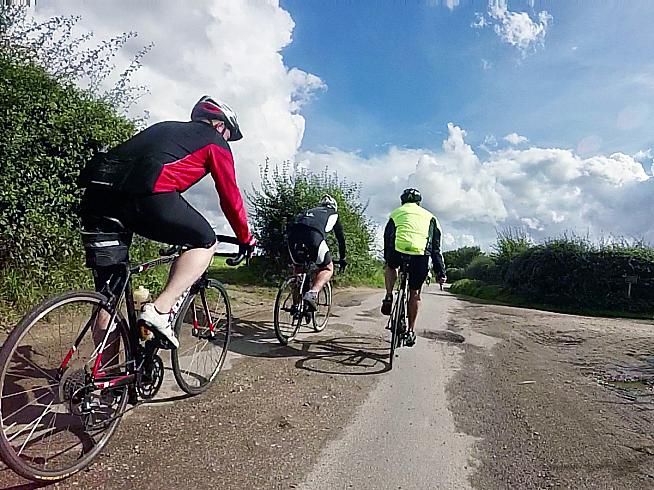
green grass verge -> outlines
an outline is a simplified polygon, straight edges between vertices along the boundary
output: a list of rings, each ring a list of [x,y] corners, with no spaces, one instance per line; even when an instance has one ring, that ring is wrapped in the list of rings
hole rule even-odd
[[[626,318],[643,319],[652,320],[654,313],[640,313],[636,312],[580,308],[543,304],[527,300],[512,293],[500,285],[488,284],[482,281],[469,279],[462,279],[455,282],[450,286],[449,291],[454,294],[480,299],[495,304],[535,309],[560,313],[591,316],[618,318]]]

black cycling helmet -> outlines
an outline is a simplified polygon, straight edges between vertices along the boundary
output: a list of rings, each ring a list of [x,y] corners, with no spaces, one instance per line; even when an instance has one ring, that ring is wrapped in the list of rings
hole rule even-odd
[[[236,114],[230,107],[223,103],[217,102],[209,96],[203,96],[195,105],[192,110],[191,116],[191,120],[195,121],[204,119],[213,120],[219,120],[224,122],[226,126],[230,131],[230,136],[229,141],[238,141],[243,137],[239,127]]]
[[[421,193],[417,189],[413,188],[406,188],[403,192],[400,198],[402,204],[411,203],[420,203],[422,199]]]

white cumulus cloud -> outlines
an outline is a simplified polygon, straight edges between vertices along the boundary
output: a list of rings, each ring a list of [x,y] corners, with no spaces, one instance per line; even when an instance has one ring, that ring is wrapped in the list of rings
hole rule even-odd
[[[514,132],[505,136],[503,139],[513,145],[519,145],[519,144],[527,142],[528,140],[529,139],[524,136],[518,135],[518,134]]]
[[[539,45],[543,45],[548,28],[553,18],[547,11],[541,11],[537,14],[536,19],[532,19],[527,12],[515,12],[508,9],[507,0],[489,0],[486,14],[477,13],[475,22],[471,25],[476,28],[483,28],[492,26],[494,31],[502,41],[517,48],[524,56]]]
[[[405,187],[412,186],[421,189],[425,206],[438,216],[444,229],[444,244],[450,248],[475,243],[487,246],[495,240],[496,230],[510,225],[525,228],[535,239],[555,236],[569,229],[596,237],[608,234],[642,237],[654,241],[654,229],[648,212],[654,203],[654,180],[645,173],[641,164],[631,156],[620,153],[585,158],[568,149],[530,147],[526,148],[485,149],[489,155],[482,160],[465,140],[467,132],[457,125],[448,124],[448,136],[443,142],[441,151],[392,147],[385,153],[369,157],[334,149],[321,152],[301,152],[299,158],[303,166],[317,171],[328,167],[351,180],[362,182],[364,199],[369,200],[368,212],[377,223],[384,224],[390,211],[399,204],[399,195]]]

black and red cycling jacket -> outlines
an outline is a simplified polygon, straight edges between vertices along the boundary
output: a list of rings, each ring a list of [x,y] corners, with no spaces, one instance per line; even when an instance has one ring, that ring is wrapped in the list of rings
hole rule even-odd
[[[228,143],[210,124],[198,121],[184,122],[167,121],[158,123],[136,134],[130,139],[90,162],[82,173],[81,180],[87,185],[96,185],[112,188],[118,191],[136,195],[171,192],[184,192],[210,172],[219,195],[221,208],[239,240],[246,244],[252,240],[242,199],[236,180],[233,157]]]

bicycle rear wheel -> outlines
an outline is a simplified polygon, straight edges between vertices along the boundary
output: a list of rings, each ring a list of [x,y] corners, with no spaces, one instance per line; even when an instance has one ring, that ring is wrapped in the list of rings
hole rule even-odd
[[[5,463],[18,474],[33,481],[51,481],[65,478],[83,469],[98,455],[113,434],[126,407],[128,386],[124,385],[102,390],[92,386],[91,371],[97,362],[104,379],[123,377],[127,363],[131,360],[127,325],[119,312],[103,352],[99,353],[99,346],[106,330],[99,323],[108,321],[110,315],[104,308],[105,297],[99,293],[77,291],[63,294],[45,301],[25,316],[8,337],[0,352],[0,455]]]
[[[313,327],[315,332],[320,332],[324,330],[327,324],[331,309],[332,299],[332,290],[331,285],[328,281],[320,291],[317,298],[317,309],[313,312],[312,319]]]
[[[299,330],[304,316],[303,309],[304,303],[302,300],[297,277],[291,277],[284,281],[280,287],[276,297],[274,313],[274,325],[276,337],[282,345],[286,345],[295,338]]]
[[[175,332],[180,344],[179,348],[173,350],[171,355],[174,375],[179,387],[188,394],[195,395],[205,391],[220,372],[226,357],[232,329],[231,308],[226,288],[219,282],[210,278],[204,287],[201,287],[197,293],[191,293],[183,303],[178,314],[175,326]]]

